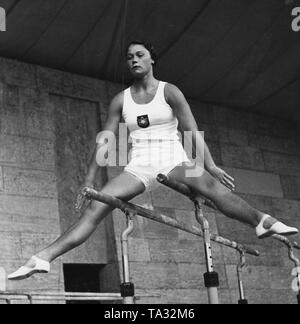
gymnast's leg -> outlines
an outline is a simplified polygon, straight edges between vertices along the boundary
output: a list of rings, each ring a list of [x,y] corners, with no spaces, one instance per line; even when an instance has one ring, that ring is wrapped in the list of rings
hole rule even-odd
[[[84,212],[81,218],[68,230],[63,234],[54,242],[38,253],[16,272],[7,277],[11,280],[21,280],[27,278],[36,272],[48,272],[49,263],[50,263],[58,257],[85,242],[96,229],[98,225],[114,208],[106,204],[97,201],[93,201]],[[100,192],[122,199],[123,201],[128,201],[140,194],[145,190],[145,185],[137,178],[128,172],[124,172],[107,183]],[[37,261],[41,263],[41,269],[46,271],[30,271],[30,269],[35,269]]]
[[[227,216],[247,224],[255,228],[258,237],[262,238],[276,233],[285,235],[296,234],[299,232],[296,228],[288,227],[269,215],[254,208],[238,196],[230,191],[223,185],[206,171],[204,170],[202,174],[197,177],[190,177],[186,176],[192,169],[190,165],[186,163],[182,163],[182,165],[177,166],[174,170],[170,172],[168,176],[170,180],[174,179],[187,185],[192,191],[209,199],[214,202],[218,209]]]

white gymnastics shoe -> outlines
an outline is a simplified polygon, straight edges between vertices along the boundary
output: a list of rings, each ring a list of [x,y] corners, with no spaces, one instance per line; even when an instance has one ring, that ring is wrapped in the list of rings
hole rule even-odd
[[[276,234],[287,236],[297,234],[300,232],[297,228],[291,227],[288,226],[279,221],[278,221],[269,215],[265,215],[260,222],[256,228],[256,234],[260,239],[268,237],[273,235]]]
[[[20,267],[17,271],[9,275],[8,274],[8,279],[11,280],[23,280],[28,278],[37,273],[49,273],[50,271],[50,263],[35,256],[33,256],[29,261],[28,263],[33,265],[32,267],[28,266],[24,266]]]

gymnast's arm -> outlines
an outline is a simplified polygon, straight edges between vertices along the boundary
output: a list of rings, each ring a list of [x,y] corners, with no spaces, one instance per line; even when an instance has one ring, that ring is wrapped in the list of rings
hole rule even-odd
[[[98,134],[97,138],[97,142],[91,159],[89,165],[87,174],[85,180],[84,186],[89,187],[93,187],[94,182],[99,166],[96,160],[97,153],[100,148],[106,144],[107,135],[106,131],[112,133],[116,135],[119,128],[119,124],[121,121],[122,116],[123,98],[123,94],[122,92],[115,96],[112,100],[109,106],[108,110],[108,114],[103,130]]]
[[[235,190],[234,179],[223,170],[216,166],[208,147],[205,142],[201,134],[198,129],[198,127],[190,107],[185,97],[181,91],[177,87],[173,85],[168,83],[165,89],[165,94],[166,100],[172,108],[179,122],[179,126],[182,131],[192,131],[192,147],[195,147],[195,145],[200,143],[204,145],[203,150],[202,148],[196,147],[196,159],[198,159],[199,164],[204,164],[205,169],[213,176],[219,180],[223,184],[231,190]],[[204,151],[204,162],[202,156]]]
[[[200,133],[196,122],[189,105],[182,92],[175,86],[171,84],[166,85],[165,93],[166,99],[169,104],[172,108],[179,122],[179,126],[182,131],[192,131],[193,145],[194,147],[194,143],[204,143],[204,161],[204,165],[208,172],[211,168],[216,166],[216,165],[206,144],[203,140],[202,135]],[[196,152],[198,157],[202,157],[197,154],[200,152]],[[201,136],[200,142],[198,136]]]

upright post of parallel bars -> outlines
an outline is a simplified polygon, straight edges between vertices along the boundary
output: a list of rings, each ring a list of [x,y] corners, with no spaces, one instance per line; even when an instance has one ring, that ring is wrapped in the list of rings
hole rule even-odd
[[[132,233],[133,229],[133,219],[134,213],[126,210],[122,211],[126,214],[127,220],[127,227],[121,236],[122,255],[123,281],[124,281],[121,285],[121,295],[123,298],[123,303],[126,304],[134,304],[134,294],[135,296],[134,289],[134,285],[130,280],[129,259],[128,242],[128,238],[131,233]]]
[[[196,218],[202,228],[203,232],[204,246],[206,262],[207,273],[204,274],[204,280],[206,289],[207,287],[209,303],[212,304],[219,304],[218,290],[219,284],[219,278],[218,273],[214,271],[211,243],[209,227],[209,224],[207,220],[204,216],[202,206],[199,201],[195,200],[194,202],[195,206],[195,212]]]
[[[238,282],[240,298],[238,302],[238,304],[248,304],[248,300],[245,297],[243,282],[242,277],[242,271],[246,263],[245,251],[243,248],[239,248],[238,250],[240,254],[240,261],[238,265],[237,266],[237,270]]]
[[[133,218],[136,214],[136,211],[126,209],[125,207],[121,209],[126,216],[127,222],[127,228],[122,232],[121,237],[122,260],[123,278],[123,282],[121,285],[121,296],[123,299],[123,304],[135,304],[135,299],[134,284],[130,280],[129,260],[128,243],[128,236],[132,233],[133,229]],[[87,202],[87,201],[91,201],[91,198],[86,196],[83,189],[81,193],[78,195],[75,207],[79,211]]]
[[[204,246],[206,265],[207,272],[204,275],[204,280],[206,289],[207,288],[209,304],[219,304],[218,290],[219,284],[219,278],[218,273],[214,271],[213,259],[212,255],[211,240],[209,224],[207,220],[204,216],[202,206],[202,202],[189,192],[187,192],[183,186],[179,186],[179,184],[172,183],[172,185],[169,183],[167,177],[161,174],[157,175],[157,181],[189,197],[194,204],[195,208],[195,213],[196,219],[201,226],[203,232]]]
[[[295,242],[292,243],[288,238],[280,235],[274,234],[276,235],[272,235],[272,237],[279,241],[283,243],[287,246],[289,254],[289,259],[294,263],[296,271],[297,283],[298,288],[297,303],[300,304],[300,260],[296,257],[294,253],[294,249],[296,249],[300,250],[300,246]]]

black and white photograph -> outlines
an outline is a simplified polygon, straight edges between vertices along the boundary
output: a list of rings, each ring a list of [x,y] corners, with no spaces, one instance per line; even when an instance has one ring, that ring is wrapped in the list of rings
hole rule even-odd
[[[138,320],[177,319],[200,320],[198,305],[219,304],[300,304],[300,0],[0,0],[0,304],[92,304],[101,306],[100,320]]]

